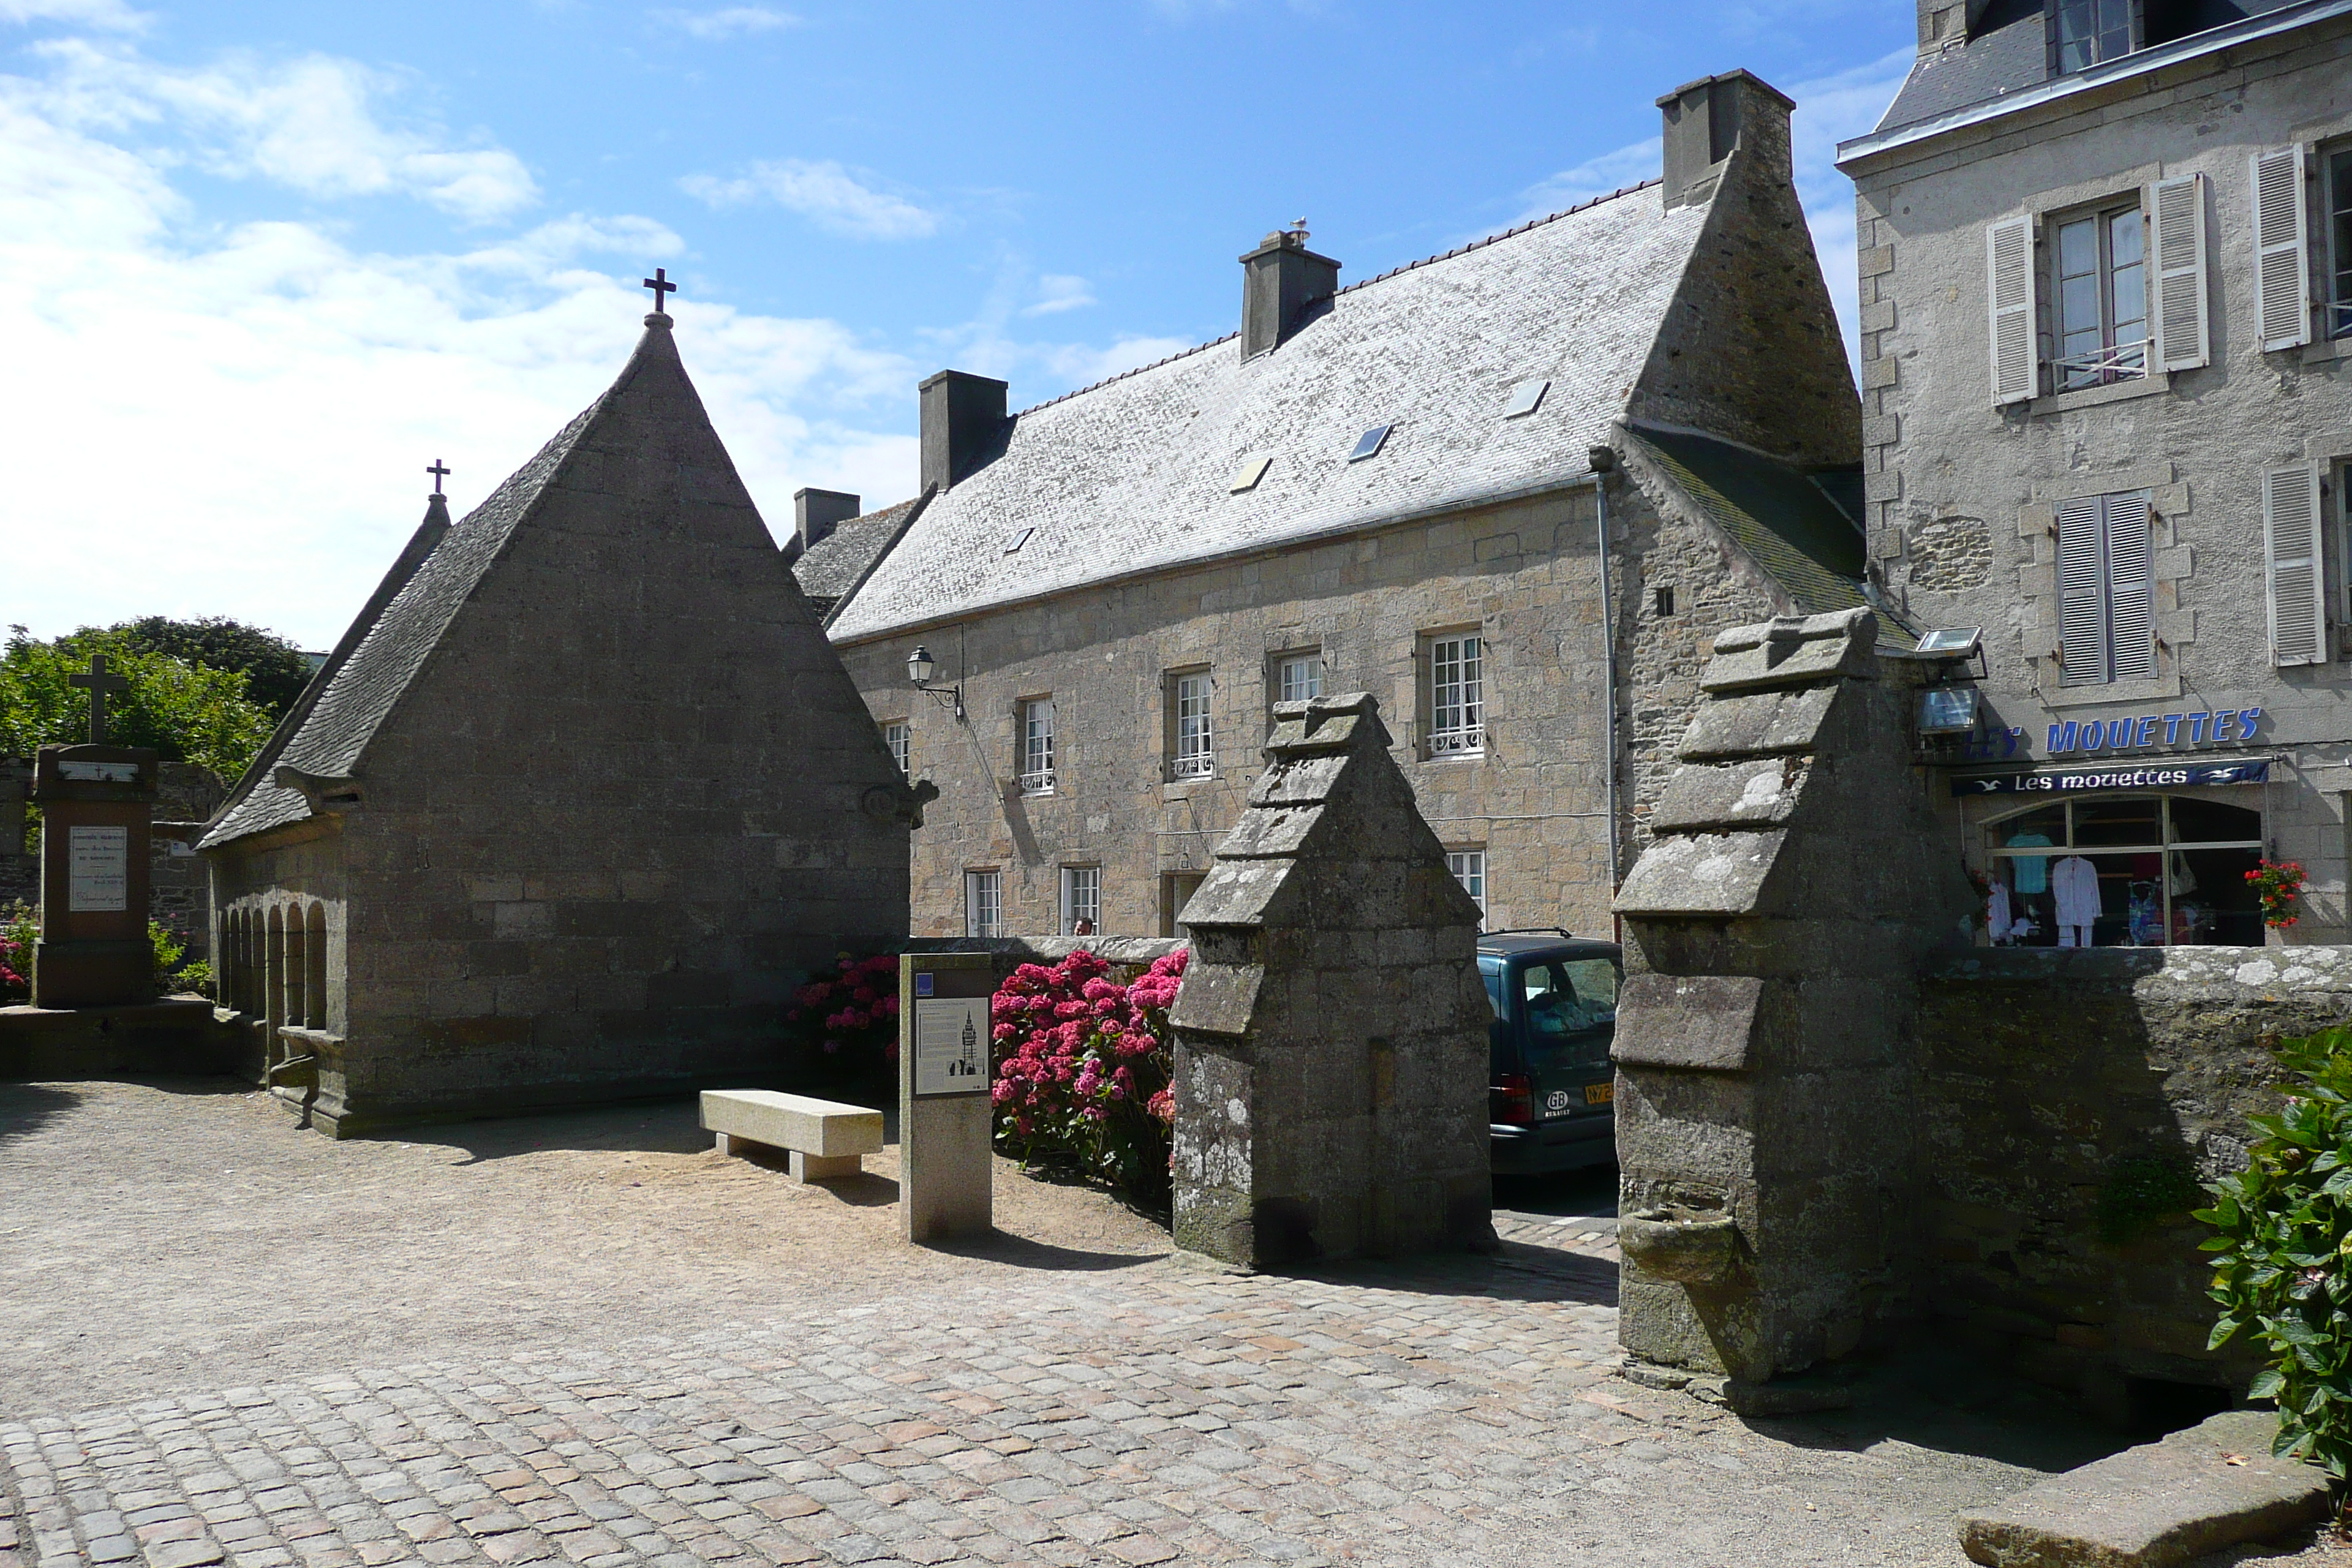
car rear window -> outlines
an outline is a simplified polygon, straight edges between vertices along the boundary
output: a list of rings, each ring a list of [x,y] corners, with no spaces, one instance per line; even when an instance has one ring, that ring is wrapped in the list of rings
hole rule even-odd
[[[1571,1037],[1613,1024],[1618,980],[1616,965],[1606,957],[1530,962],[1519,970],[1521,1013],[1530,1043]]]
[[[1487,993],[1492,1009],[1498,1019],[1506,1016],[1506,978],[1504,963],[1498,958],[1491,959],[1482,955],[1478,961],[1480,973]]]

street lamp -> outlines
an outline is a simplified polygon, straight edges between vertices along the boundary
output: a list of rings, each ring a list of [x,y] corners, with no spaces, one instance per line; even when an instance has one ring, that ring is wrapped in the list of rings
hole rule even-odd
[[[936,668],[935,661],[926,647],[919,644],[908,657],[907,666],[909,680],[917,689],[927,692],[946,706],[951,707],[957,720],[964,719],[964,710],[960,683],[944,692],[932,690],[929,684]]]

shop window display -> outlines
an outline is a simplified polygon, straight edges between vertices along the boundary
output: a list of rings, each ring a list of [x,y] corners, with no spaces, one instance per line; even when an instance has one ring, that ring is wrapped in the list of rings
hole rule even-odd
[[[2065,946],[2263,945],[2265,938],[2260,900],[2245,879],[2263,858],[2260,812],[2185,796],[2098,795],[2038,807],[1987,825],[1993,870],[1986,921],[1996,945]]]

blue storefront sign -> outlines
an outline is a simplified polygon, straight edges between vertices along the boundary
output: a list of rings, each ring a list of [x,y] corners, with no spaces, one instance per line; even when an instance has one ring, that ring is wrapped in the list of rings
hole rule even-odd
[[[2086,769],[1954,778],[1950,787],[1955,796],[2008,794],[2064,793],[2097,790],[2138,789],[2266,783],[2270,759],[2225,763],[2188,763],[2144,764],[2107,769]]]
[[[2252,742],[2263,711],[2259,707],[2242,710],[2216,710],[2144,714],[2112,720],[2062,721],[2048,724],[2044,753],[2053,758],[2070,754],[2157,748],[2205,748]],[[2027,748],[2024,728],[1980,726],[1958,736],[1958,757],[1964,762],[2010,760]]]

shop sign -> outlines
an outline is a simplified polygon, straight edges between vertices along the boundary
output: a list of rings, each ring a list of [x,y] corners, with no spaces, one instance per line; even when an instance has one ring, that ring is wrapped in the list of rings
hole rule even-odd
[[[2072,752],[2147,748],[2154,745],[2202,747],[2251,741],[2263,710],[2253,707],[2243,710],[2212,710],[2147,714],[2108,721],[2069,721],[2049,724],[2045,752],[2053,756]]]
[[[2264,759],[2224,763],[2181,763],[2098,770],[2084,769],[1952,779],[1950,787],[1955,796],[2008,794],[2066,793],[2096,790],[2159,788],[2266,783],[2270,761]]]

